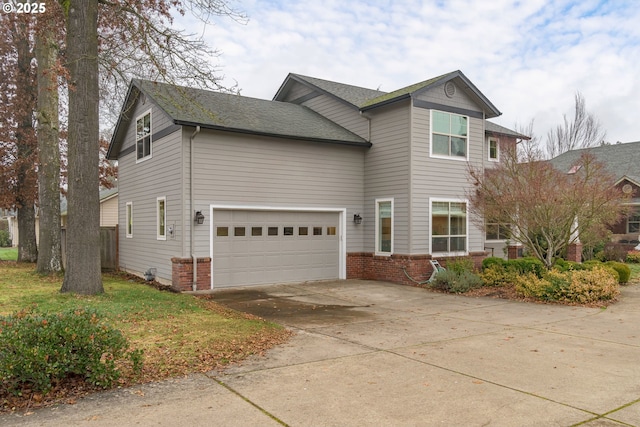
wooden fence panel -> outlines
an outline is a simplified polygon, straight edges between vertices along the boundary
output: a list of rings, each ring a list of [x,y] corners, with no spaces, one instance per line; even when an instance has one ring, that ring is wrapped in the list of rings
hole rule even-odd
[[[108,227],[100,227],[100,243],[101,267],[103,271],[112,271],[118,269],[118,225],[114,226]],[[62,257],[64,266],[66,267],[66,229],[63,227],[61,236],[62,246]]]

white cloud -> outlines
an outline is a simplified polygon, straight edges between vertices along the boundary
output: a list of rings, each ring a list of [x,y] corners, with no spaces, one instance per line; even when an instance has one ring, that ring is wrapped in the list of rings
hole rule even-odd
[[[228,19],[219,19],[205,30],[205,39],[223,54],[216,60],[230,85],[237,81],[243,95],[269,99],[273,96],[288,73],[294,72],[356,85],[390,91],[460,68],[504,114],[495,121],[509,127],[535,120],[535,132],[541,137],[566,114],[572,114],[574,95],[579,90],[585,97],[588,109],[597,115],[612,142],[640,140],[640,127],[635,123],[640,106],[640,85],[635,74],[640,60],[640,10],[633,1],[527,0],[496,0],[489,2],[466,0],[443,1],[289,0],[271,1],[246,0],[234,4],[249,14],[249,21],[245,26]]]

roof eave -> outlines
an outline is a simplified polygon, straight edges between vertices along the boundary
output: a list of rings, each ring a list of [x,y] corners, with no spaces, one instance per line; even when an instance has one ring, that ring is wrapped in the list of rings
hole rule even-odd
[[[360,108],[360,111],[365,112],[373,109],[376,108],[395,103],[403,100],[410,99],[411,97],[411,93],[408,93],[400,95],[397,97],[391,98],[377,103],[365,106]]]
[[[232,128],[223,126],[193,122],[181,120],[173,120],[176,125],[195,127],[198,126],[205,129],[215,130],[228,132],[270,137],[291,139],[303,141],[326,143],[353,146],[365,147],[367,148],[372,146],[372,144],[364,139],[361,141],[350,141],[322,138],[308,137],[297,135],[280,134],[237,128]]]

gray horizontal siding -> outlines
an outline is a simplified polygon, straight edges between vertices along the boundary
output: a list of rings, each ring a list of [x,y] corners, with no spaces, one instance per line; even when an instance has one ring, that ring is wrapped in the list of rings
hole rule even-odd
[[[444,88],[444,84],[433,87],[416,97],[419,100],[453,107],[461,109],[481,112],[483,110],[458,86],[456,86],[456,91],[454,96],[450,98],[445,95]]]
[[[362,212],[364,185],[364,162],[365,148],[306,142],[273,138],[261,138],[239,134],[203,130],[196,138],[196,169],[195,198],[196,208],[207,212],[210,204],[276,207],[347,208],[347,251],[362,251],[361,229],[348,220],[355,212]],[[209,235],[198,231],[196,240],[197,254],[207,254],[209,247]],[[203,228],[210,225],[207,219]]]
[[[302,104],[326,117],[339,125],[365,139],[369,141],[369,127],[368,120],[360,115],[359,110],[336,100],[327,95],[323,95],[310,99]]]
[[[468,163],[464,161],[435,158],[429,157],[430,129],[430,110],[419,108],[413,108],[412,155],[412,219],[413,253],[426,253],[429,249],[429,234],[430,198],[445,199],[467,199],[467,195],[471,186],[468,180]],[[483,157],[485,155],[484,121],[480,119],[470,118],[469,153],[469,163],[480,167],[483,163]],[[481,230],[470,221],[469,230],[469,251],[478,251],[484,249],[484,241]]]
[[[147,100],[145,104],[141,103],[139,99],[135,104],[131,116],[132,118],[131,123],[126,132],[125,140],[120,150],[123,151],[130,147],[135,148],[136,126],[136,119],[147,111],[151,109],[152,125],[152,134],[173,125],[173,122],[167,114],[153,103]],[[132,153],[135,161],[135,149]],[[154,154],[152,146],[152,156]]]
[[[365,160],[365,210],[363,223],[365,230],[365,250],[369,252],[375,252],[375,200],[382,198],[394,198],[394,253],[404,254],[409,253],[409,170],[410,116],[409,101],[394,106],[378,109],[371,119],[371,141],[373,145],[366,155]]]
[[[135,153],[119,158],[119,195],[118,200],[119,224],[119,255],[121,268],[135,272],[142,272],[151,267],[157,268],[158,277],[171,281],[171,257],[182,255],[182,235],[184,231],[181,223],[182,207],[182,174],[180,166],[182,139],[182,133],[178,131],[158,140],[152,141],[152,158],[136,164]],[[157,240],[156,225],[156,205],[157,197],[166,197],[166,224],[174,227],[174,237],[167,235],[167,241]],[[170,125],[167,116],[155,107],[152,112],[152,133]],[[126,238],[126,202],[133,202],[133,238]],[[135,117],[126,133],[125,146],[134,144],[135,132]],[[136,106],[136,116],[150,108],[146,106]]]
[[[308,96],[313,93],[312,89],[302,84],[298,83],[293,85],[286,95],[281,101],[286,102],[291,102],[295,101],[300,98]]]

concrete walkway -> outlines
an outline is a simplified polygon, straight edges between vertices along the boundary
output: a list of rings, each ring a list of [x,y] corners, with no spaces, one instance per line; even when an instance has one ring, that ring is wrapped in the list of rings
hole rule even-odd
[[[379,282],[351,280],[347,281],[275,286],[216,292],[218,302],[280,322],[298,331],[290,342],[269,352],[265,358],[254,358],[224,371],[97,394],[74,404],[44,409],[28,416],[0,415],[0,425],[33,426],[118,426],[122,425],[187,426],[524,426],[640,426],[640,286],[624,287],[620,301],[606,309],[536,304],[438,294],[421,289]]]

